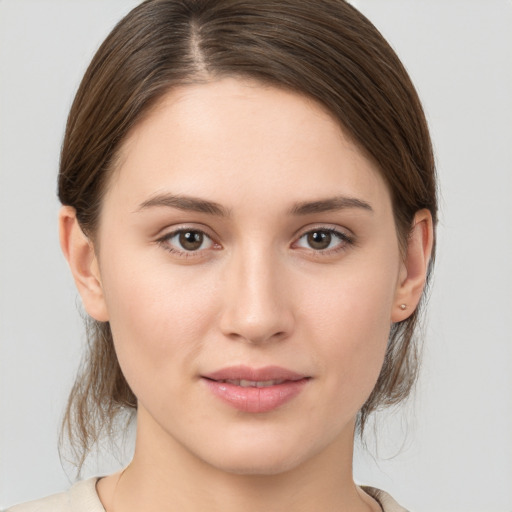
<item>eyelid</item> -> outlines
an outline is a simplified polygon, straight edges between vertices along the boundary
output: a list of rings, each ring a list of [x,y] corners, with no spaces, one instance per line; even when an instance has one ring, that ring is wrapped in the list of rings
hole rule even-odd
[[[302,227],[296,231],[293,237],[297,239],[312,231],[318,230],[319,231],[328,231],[334,233],[338,233],[341,237],[349,239],[355,240],[355,236],[353,232],[348,228],[336,224],[324,223],[326,224],[318,223],[312,223]]]
[[[183,224],[166,228],[165,230],[162,230],[155,240],[157,244],[172,254],[186,258],[196,258],[205,257],[206,252],[213,249],[217,250],[221,248],[221,245],[217,242],[216,237],[209,232],[210,231],[201,226],[201,227],[191,224]],[[210,247],[193,251],[182,250],[169,243],[168,241],[180,233],[188,231],[192,231],[200,233],[211,241],[212,246]]]
[[[294,242],[292,243],[292,247],[298,243],[302,238],[312,232],[319,231],[328,232],[339,238],[340,242],[336,247],[317,250],[312,248],[298,247],[298,249],[303,249],[319,256],[336,253],[347,249],[348,247],[356,245],[356,239],[353,233],[346,228],[343,228],[339,226],[316,224],[318,225],[311,225],[301,229],[294,238]]]

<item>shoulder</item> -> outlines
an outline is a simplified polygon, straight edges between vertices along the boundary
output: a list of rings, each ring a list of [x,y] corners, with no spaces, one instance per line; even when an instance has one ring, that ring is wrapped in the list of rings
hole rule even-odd
[[[5,512],[105,512],[96,491],[96,487],[97,477],[75,483],[69,491],[52,495],[41,499],[25,503],[11,507]]]
[[[360,486],[366,493],[372,497],[381,505],[383,512],[409,512],[405,508],[400,505],[388,494],[382,490],[367,486]]]

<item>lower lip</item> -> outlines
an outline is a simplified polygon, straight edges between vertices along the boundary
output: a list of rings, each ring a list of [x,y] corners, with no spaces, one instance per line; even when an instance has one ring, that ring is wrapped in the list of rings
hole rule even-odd
[[[203,378],[202,380],[206,383],[211,392],[226,403],[241,411],[251,413],[262,413],[271,411],[280,407],[294,398],[300,393],[309,379],[305,378],[297,381],[286,381],[280,384],[266,387],[243,387],[232,384]]]

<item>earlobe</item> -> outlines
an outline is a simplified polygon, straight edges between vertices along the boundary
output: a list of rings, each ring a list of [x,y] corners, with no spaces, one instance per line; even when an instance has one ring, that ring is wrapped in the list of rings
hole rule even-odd
[[[85,309],[90,316],[99,321],[105,322],[109,319],[103,291],[98,263],[93,244],[83,232],[76,217],[75,209],[69,206],[62,206],[59,215],[59,231],[61,248],[70,268]]]
[[[409,317],[416,308],[420,300],[426,281],[427,273],[432,251],[434,233],[431,212],[425,209],[417,212],[414,218],[412,230],[408,238],[407,249],[407,253],[403,262],[399,277],[391,319],[393,323],[402,321]]]

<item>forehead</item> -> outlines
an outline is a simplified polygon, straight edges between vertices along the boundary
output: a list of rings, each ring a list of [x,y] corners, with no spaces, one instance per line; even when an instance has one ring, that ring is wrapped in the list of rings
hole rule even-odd
[[[144,197],[163,192],[204,196],[230,207],[256,196],[283,203],[289,195],[290,201],[305,200],[335,192],[351,195],[363,194],[376,202],[389,200],[387,189],[376,167],[345,134],[340,125],[324,108],[313,100],[296,93],[250,81],[227,78],[218,81],[180,87],[169,91],[133,130],[121,148],[118,164],[113,174],[110,190],[122,196],[124,202],[132,204]]]

